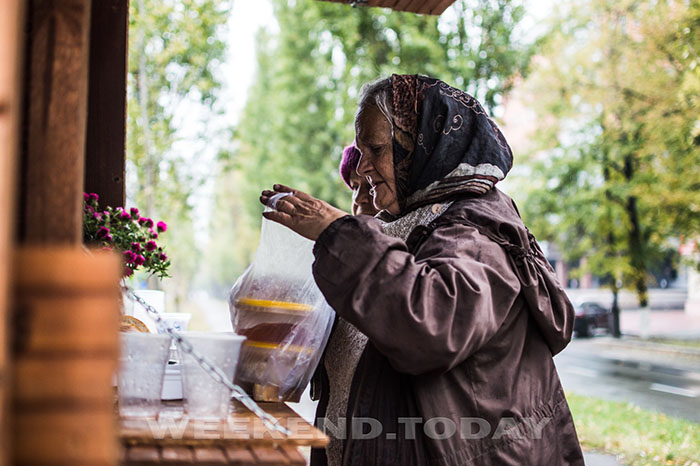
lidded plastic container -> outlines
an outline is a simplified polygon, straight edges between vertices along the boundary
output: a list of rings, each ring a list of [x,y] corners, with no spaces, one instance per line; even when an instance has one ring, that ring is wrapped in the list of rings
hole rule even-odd
[[[328,339],[335,314],[325,301],[312,276],[313,242],[278,224],[263,218],[260,242],[252,264],[238,280],[230,292],[229,303],[234,332],[246,336],[242,351],[235,381],[244,388],[258,401],[298,401],[315,370]]]

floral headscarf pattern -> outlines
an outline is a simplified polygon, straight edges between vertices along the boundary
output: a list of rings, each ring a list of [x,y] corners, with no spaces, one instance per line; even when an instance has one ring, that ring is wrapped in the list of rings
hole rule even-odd
[[[418,75],[393,75],[391,79],[393,98],[393,153],[398,196],[402,214],[424,205],[445,200],[463,193],[484,194],[505,177],[512,166],[512,152],[503,135],[475,98],[439,80]]]

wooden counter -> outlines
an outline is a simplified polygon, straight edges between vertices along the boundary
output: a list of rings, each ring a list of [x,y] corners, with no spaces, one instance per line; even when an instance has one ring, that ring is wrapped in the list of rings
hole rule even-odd
[[[238,402],[233,402],[229,417],[226,421],[195,420],[187,418],[184,414],[181,400],[164,402],[159,419],[120,419],[120,438],[123,448],[120,464],[131,466],[161,464],[177,464],[220,465],[224,464],[247,465],[257,464],[274,465],[305,465],[306,461],[297,448],[301,446],[323,447],[328,444],[329,438],[302,418],[284,403],[259,403],[260,407],[281,421],[282,425],[291,430],[289,437],[264,426],[260,420]]]

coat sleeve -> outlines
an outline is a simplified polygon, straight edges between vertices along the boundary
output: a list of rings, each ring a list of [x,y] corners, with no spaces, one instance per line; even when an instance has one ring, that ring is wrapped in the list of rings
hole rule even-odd
[[[331,306],[343,317],[361,330],[398,371],[413,374],[435,371],[447,371],[463,361],[485,344],[500,328],[520,292],[520,284],[503,249],[468,225],[447,225],[435,229],[423,243],[416,255],[408,252],[405,242],[382,233],[378,220],[368,217],[346,216],[333,222],[319,237],[314,247],[315,260],[313,270],[316,282]]]

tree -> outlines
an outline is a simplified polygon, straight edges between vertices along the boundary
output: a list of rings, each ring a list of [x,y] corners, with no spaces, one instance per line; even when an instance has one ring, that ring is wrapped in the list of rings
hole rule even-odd
[[[541,125],[537,135],[540,145],[524,215],[540,237],[549,239],[560,245],[568,259],[588,258],[586,269],[600,276],[608,283],[616,297],[620,284],[635,289],[641,308],[648,306],[648,269],[673,246],[668,241],[681,235],[695,236],[699,233],[700,180],[688,176],[687,171],[700,163],[700,107],[697,62],[700,42],[689,34],[700,18],[698,6],[681,1],[632,1],[592,0],[583,5],[570,3],[562,9],[538,60],[538,71],[531,76],[530,87]],[[619,309],[614,305],[615,318],[619,323]],[[619,336],[619,325],[613,332]]]
[[[174,149],[179,129],[174,119],[181,106],[212,108],[221,81],[213,74],[217,63],[223,56],[226,47],[219,36],[230,8],[230,1],[212,0],[132,0],[130,4],[128,87],[127,154],[129,176],[128,198],[142,209],[142,214],[164,219],[171,226],[164,239],[172,260],[172,290],[176,295],[176,302],[186,293],[197,265],[198,250],[194,236],[192,191],[201,181],[192,169],[192,155]]]

